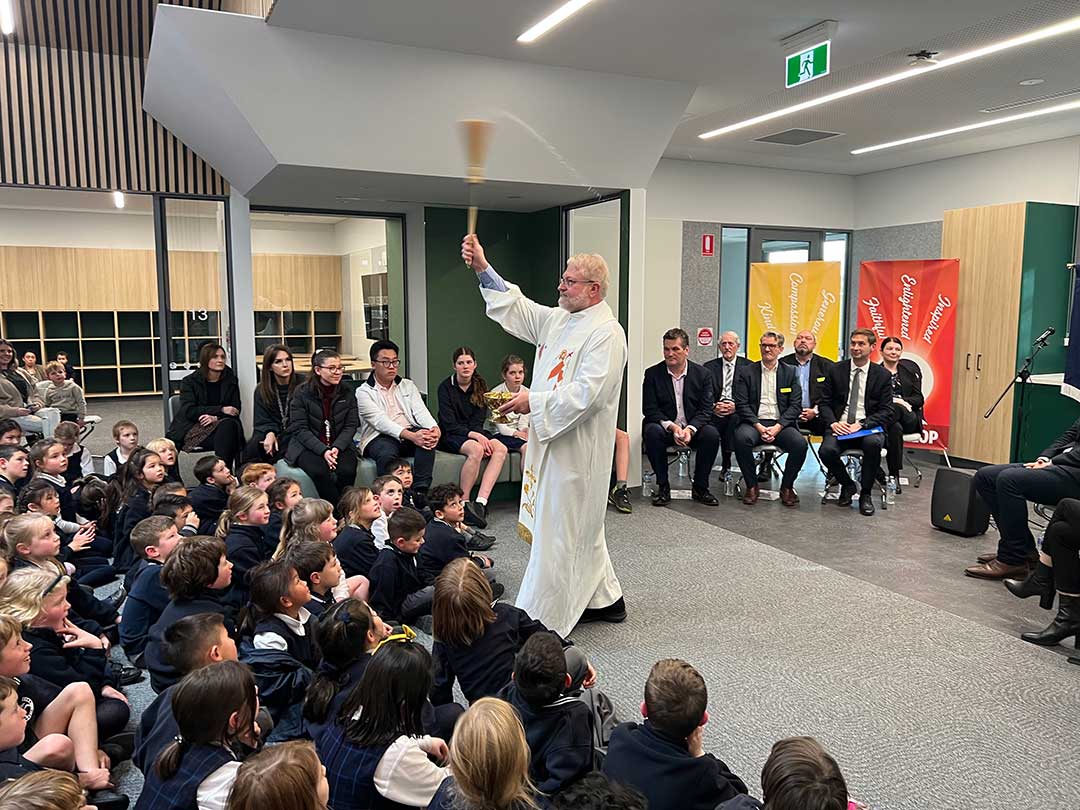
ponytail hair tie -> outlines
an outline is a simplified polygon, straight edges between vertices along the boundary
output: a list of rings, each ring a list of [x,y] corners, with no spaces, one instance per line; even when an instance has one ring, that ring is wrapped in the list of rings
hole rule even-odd
[[[339,618],[342,624],[347,625],[351,624],[353,620],[351,614],[347,608],[346,608],[339,611]]]
[[[178,745],[182,745],[184,742],[184,740],[181,734],[177,734],[174,738],[174,740]]]

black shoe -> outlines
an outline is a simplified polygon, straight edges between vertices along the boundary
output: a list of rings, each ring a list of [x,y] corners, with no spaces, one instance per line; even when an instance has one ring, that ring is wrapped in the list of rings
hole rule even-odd
[[[487,527],[486,512],[486,508],[483,504],[479,504],[472,501],[467,501],[464,506],[464,522],[468,525],[483,529]]]
[[[652,501],[652,506],[665,506],[671,503],[670,484],[658,484],[658,490]]]
[[[611,623],[620,623],[625,620],[626,615],[625,603],[622,596],[614,603],[604,608],[593,609],[593,608],[586,609],[579,620],[578,624],[600,621]]]
[[[127,590],[122,584],[113,594],[107,597],[107,602],[115,609],[119,609],[126,599],[127,595]]]
[[[861,495],[859,499],[859,508],[860,514],[867,516],[871,516],[875,514],[875,508],[872,495]]]
[[[1080,597],[1059,594],[1059,610],[1053,622],[1043,631],[1024,633],[1020,636],[1025,641],[1042,646],[1053,646],[1070,637],[1080,633]]]
[[[837,505],[843,507],[850,507],[853,501],[853,498],[857,491],[857,487],[854,483],[842,484],[837,502]]]
[[[694,487],[691,493],[692,500],[707,506],[718,506],[718,500],[711,492],[708,488],[701,489]]]
[[[1005,586],[1011,593],[1019,598],[1027,598],[1031,596],[1039,596],[1040,607],[1047,610],[1052,609],[1056,593],[1055,588],[1052,568],[1040,562],[1025,580],[1009,579],[1004,580]]]
[[[502,583],[496,582],[492,582],[491,587],[493,599],[497,600],[502,597],[505,592],[505,587]]]
[[[112,789],[102,789],[87,792],[86,802],[100,810],[125,810],[129,807],[130,801],[129,797]]]
[[[129,760],[133,753],[135,745],[135,735],[131,732],[125,732],[112,736],[101,744],[100,749],[109,757],[111,767],[114,767],[120,763]]]
[[[130,685],[141,682],[144,678],[144,674],[142,670],[133,666],[124,666],[115,668],[118,682],[121,687]]]
[[[618,512],[626,514],[632,513],[632,506],[628,490],[625,486],[615,486],[609,493],[608,500],[608,504],[615,507]]]
[[[496,544],[496,537],[474,531],[473,535],[466,540],[466,548],[471,551],[476,551],[480,552],[488,550]]]
[[[902,494],[902,488],[899,477],[898,475],[894,477],[894,490],[896,495]]]

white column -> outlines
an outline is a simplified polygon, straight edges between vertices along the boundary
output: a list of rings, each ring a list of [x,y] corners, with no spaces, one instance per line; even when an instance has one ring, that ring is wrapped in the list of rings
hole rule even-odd
[[[258,367],[262,359],[257,355],[255,346],[253,306],[254,300],[250,204],[247,198],[235,190],[231,190],[228,204],[231,247],[231,283],[232,293],[230,326],[235,355],[232,359],[232,368],[237,375],[242,401],[241,417],[247,434],[251,433],[253,413],[253,397],[257,382]]]
[[[630,461],[628,485],[633,486],[639,485],[642,470],[641,425],[642,417],[641,384],[645,368],[644,333],[646,304],[645,271],[646,189],[630,189],[630,218],[628,308],[627,427],[630,438]]]

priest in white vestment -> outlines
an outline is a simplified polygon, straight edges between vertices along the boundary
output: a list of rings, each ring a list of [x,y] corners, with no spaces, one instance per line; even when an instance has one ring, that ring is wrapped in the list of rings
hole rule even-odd
[[[501,410],[530,414],[529,451],[526,458],[519,514],[519,533],[532,544],[529,562],[515,604],[565,638],[579,621],[621,621],[626,617],[622,592],[608,554],[604,527],[615,426],[627,349],[625,333],[605,299],[610,274],[602,256],[584,253],[570,258],[559,285],[558,307],[546,307],[528,299],[517,286],[503,280],[488,263],[478,239],[470,234],[462,243],[462,257],[476,272],[489,317],[513,335],[536,346],[531,388],[520,392]]]

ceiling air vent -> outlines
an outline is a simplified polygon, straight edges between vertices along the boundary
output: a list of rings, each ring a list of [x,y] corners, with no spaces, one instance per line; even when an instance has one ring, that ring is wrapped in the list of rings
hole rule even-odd
[[[795,128],[754,139],[755,142],[795,146],[801,146],[838,136],[843,133]]]
[[[985,113],[994,113],[1012,110],[1047,101],[1063,99],[1071,96],[1080,95],[1080,87],[1079,87],[1019,100],[996,106],[981,109],[980,112]]]

